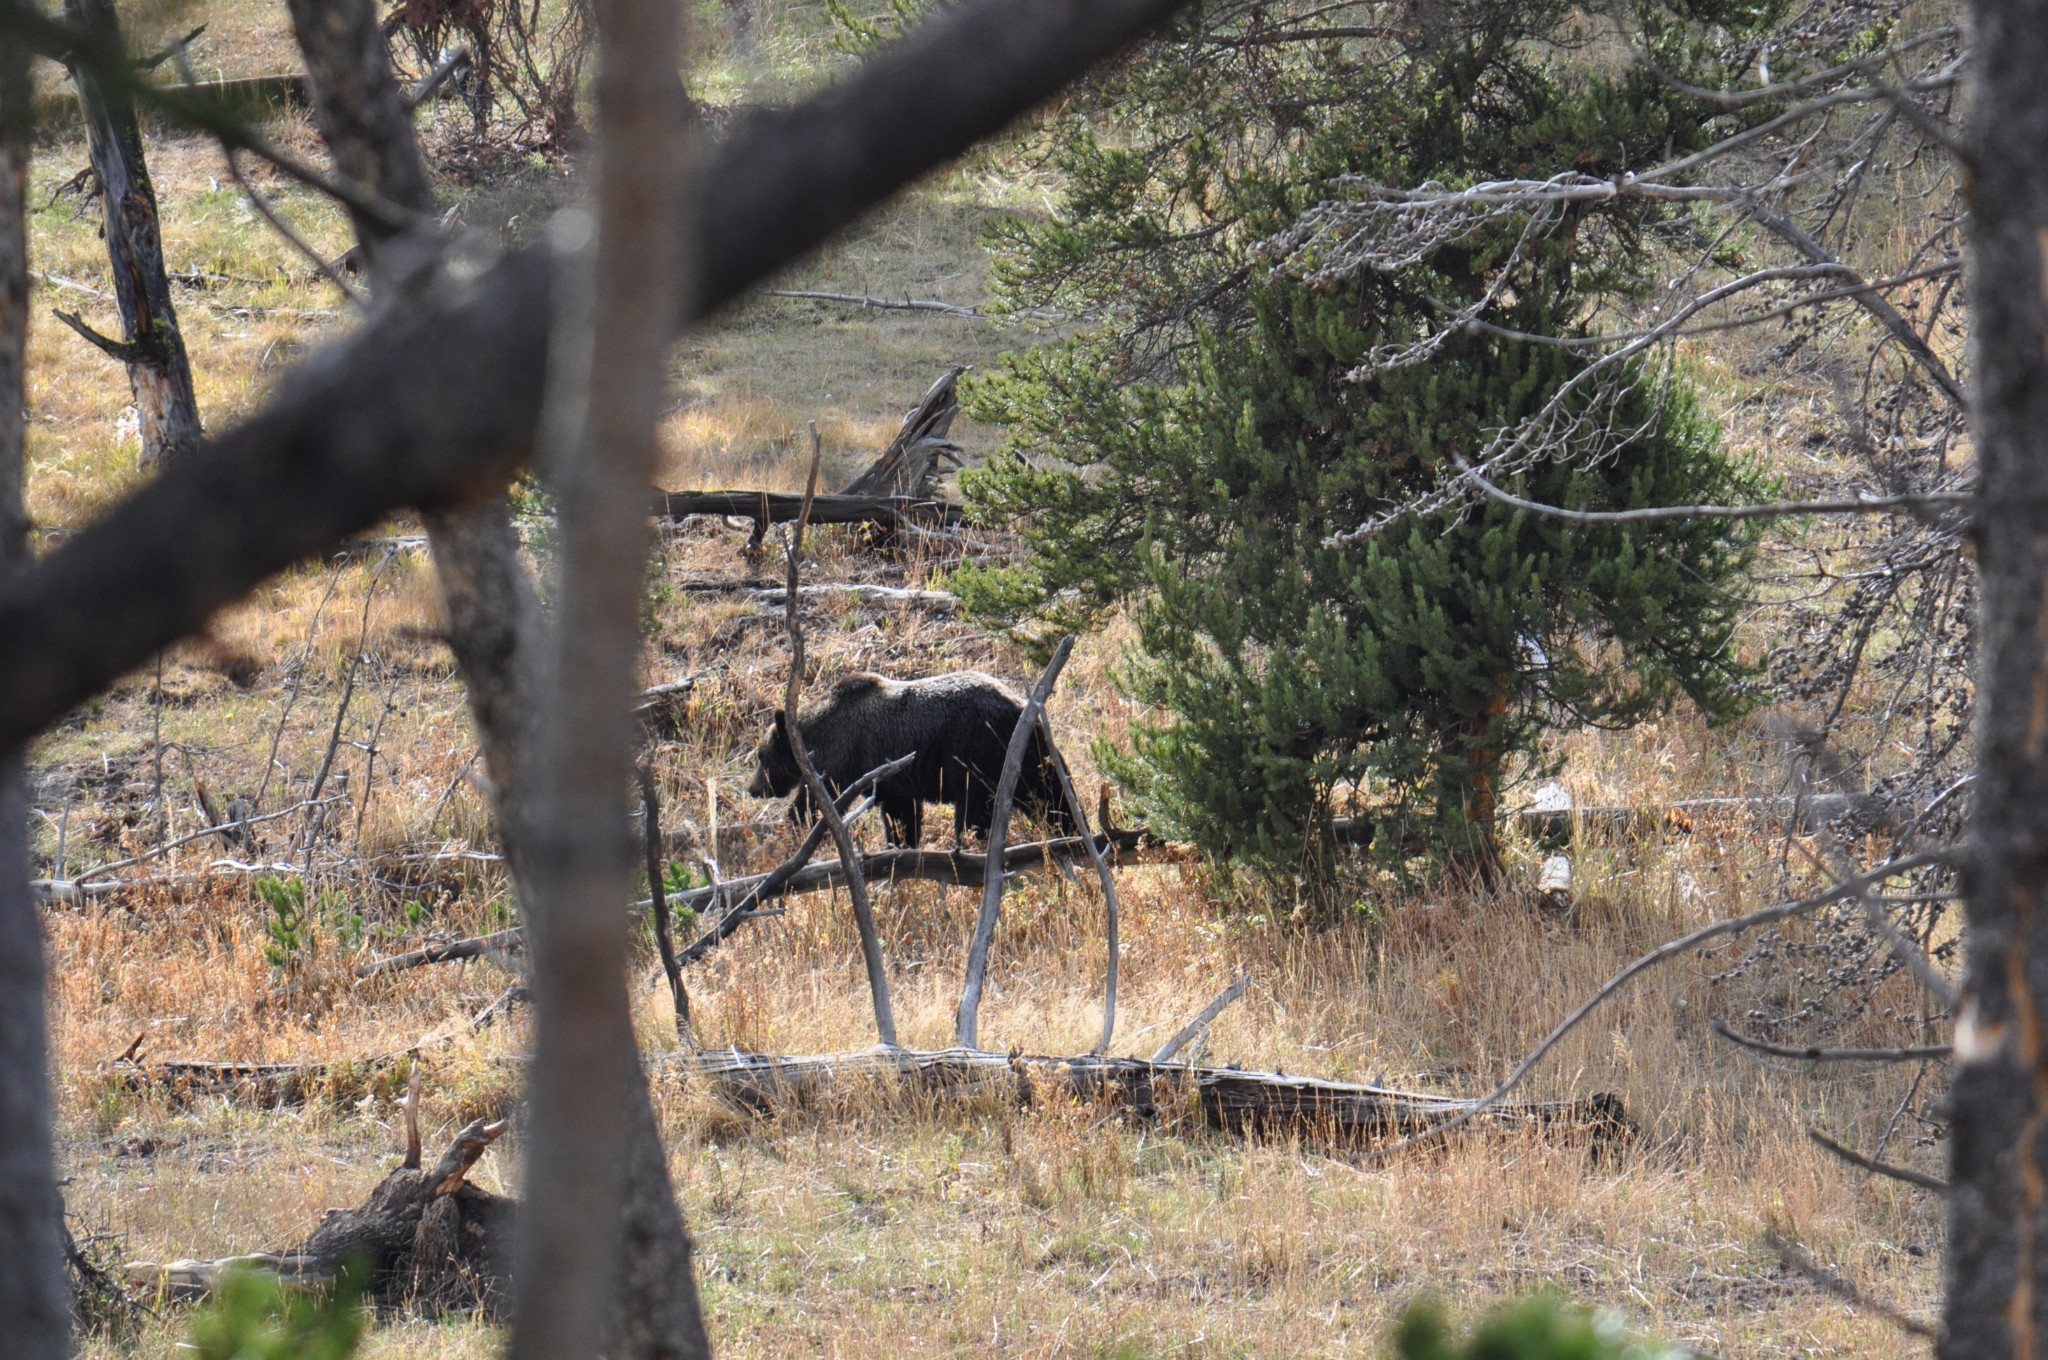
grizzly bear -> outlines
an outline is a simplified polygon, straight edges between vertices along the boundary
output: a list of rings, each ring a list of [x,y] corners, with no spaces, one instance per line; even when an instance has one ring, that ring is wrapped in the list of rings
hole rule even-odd
[[[1011,737],[1024,707],[1020,697],[996,678],[974,670],[902,682],[866,672],[843,677],[824,700],[805,711],[798,721],[806,748],[822,781],[834,795],[870,771],[913,752],[914,763],[881,782],[876,791],[890,844],[912,848],[921,842],[923,802],[952,804],[956,847],[969,827],[986,837],[992,822],[994,797]],[[1014,805],[1060,835],[1080,834],[1063,800],[1058,770],[1041,732],[1030,733]],[[777,710],[771,731],[756,750],[756,774],[747,791],[754,797],[781,797],[798,790],[791,815],[804,821],[814,814],[789,744],[785,712]]]

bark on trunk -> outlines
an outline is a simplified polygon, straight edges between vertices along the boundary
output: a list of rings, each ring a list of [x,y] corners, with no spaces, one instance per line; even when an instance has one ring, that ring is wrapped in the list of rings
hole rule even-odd
[[[101,187],[103,230],[123,332],[121,342],[112,345],[67,317],[72,327],[126,364],[140,421],[143,467],[152,467],[197,448],[203,438],[189,362],[178,325],[163,258],[157,206],[131,98],[103,87],[83,64],[69,67],[82,107],[93,169]],[[117,51],[121,32],[110,0],[64,0],[65,19]]]
[[[426,517],[452,646],[464,680],[491,784],[493,807],[521,901],[535,904],[528,848],[538,709],[529,690],[542,624],[533,586],[523,566],[505,501],[495,497],[478,505]],[[403,207],[430,214],[435,204],[372,4],[362,0],[291,0],[290,11],[314,91],[319,123],[343,171]],[[635,1360],[701,1352],[704,1332],[697,1308],[688,1237],[670,1185],[646,1083],[635,1063],[623,1090],[628,1210],[623,1224],[625,1261],[613,1322],[623,1356]],[[387,236],[376,222],[359,218],[357,228],[385,304],[428,253]]]
[[[29,881],[24,755],[0,752],[0,1263],[0,1311],[14,1352],[27,1360],[62,1360],[69,1352],[67,1292],[62,1267],[61,1207],[54,1171],[43,948],[39,914]],[[0,45],[0,583],[26,564],[24,367],[28,288],[25,212],[31,137],[29,75],[25,51]]]
[[[1980,473],[1976,519],[1981,580],[1978,764],[1966,876],[1969,953],[1955,1035],[1948,1287],[1938,1354],[1945,1360],[1992,1360],[2037,1356],[2048,1343],[2048,84],[2048,6],[2037,0],[1977,0],[1974,9],[1974,174],[1970,177],[1971,355],[1976,387],[1971,426]]]

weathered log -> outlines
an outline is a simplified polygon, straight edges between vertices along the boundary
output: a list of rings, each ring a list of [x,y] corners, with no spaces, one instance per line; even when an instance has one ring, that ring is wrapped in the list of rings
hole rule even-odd
[[[656,1060],[662,1068],[702,1082],[721,1100],[743,1111],[765,1113],[809,1104],[879,1084],[894,1084],[918,1093],[1029,1104],[1056,1096],[1099,1102],[1140,1120],[1151,1120],[1198,1112],[1205,1126],[1237,1135],[1291,1138],[1322,1145],[1361,1146],[1411,1135],[1476,1105],[1475,1100],[1280,1073],[1148,1062],[1141,1059],[1094,1056],[1062,1057],[994,1053],[962,1048],[928,1051],[880,1047],[860,1052],[812,1056],[770,1056],[728,1050],[671,1056]],[[1535,1129],[1604,1145],[1628,1141],[1635,1133],[1619,1096],[1605,1092],[1574,1100],[1519,1102],[1495,1106],[1482,1117],[1502,1127]]]
[[[967,368],[955,365],[933,383],[919,403],[907,413],[892,444],[869,466],[840,489],[843,495],[875,495],[935,500],[937,480],[947,466],[959,467],[961,451],[945,438],[959,411],[956,383]]]
[[[759,546],[770,524],[794,523],[804,511],[803,494],[758,490],[657,492],[654,513],[670,521],[704,515],[751,519],[755,522],[749,545]],[[871,524],[892,529],[902,524],[951,525],[960,522],[961,509],[941,502],[898,495],[821,494],[813,498],[809,524]]]

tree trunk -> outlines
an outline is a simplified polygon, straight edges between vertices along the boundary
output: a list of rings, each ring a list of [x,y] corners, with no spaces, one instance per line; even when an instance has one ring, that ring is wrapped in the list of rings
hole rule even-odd
[[[555,233],[565,265],[551,340],[544,439],[561,495],[558,606],[549,650],[528,694],[540,713],[528,860],[533,898],[529,930],[536,1018],[524,1202],[519,1230],[511,1360],[586,1356],[605,1331],[617,1337],[613,1349],[674,1359],[709,1354],[690,1284],[686,1243],[669,1262],[648,1255],[676,1214],[667,1184],[630,1185],[625,1165],[660,1149],[650,1114],[644,1114],[626,988],[626,904],[636,857],[626,794],[631,782],[640,596],[651,538],[646,493],[657,459],[669,333],[682,273],[664,247],[677,239],[687,137],[677,76],[683,13],[661,0],[598,0],[597,151],[594,216],[579,243],[565,215]],[[648,1315],[615,1306],[622,1284],[667,1287]]]
[[[62,1269],[61,1208],[54,1172],[43,946],[39,913],[29,885],[25,756],[19,751],[0,754],[0,1264],[0,1312],[12,1353],[26,1360],[62,1360],[69,1353],[68,1306]],[[25,208],[32,132],[27,54],[18,46],[0,45],[0,583],[26,564],[24,369],[28,292]]]
[[[1976,522],[1981,581],[1978,765],[1966,870],[1968,956],[1954,1037],[1952,1186],[1942,1360],[1998,1360],[2039,1355],[2048,1343],[2048,84],[2048,6],[2037,0],[1976,0],[1973,49],[1974,173],[1970,178],[1971,360],[1976,388],[1970,423],[1980,475]]]
[[[521,561],[507,506],[502,497],[426,517],[450,636],[491,780],[493,806],[520,900],[531,909],[543,899],[533,891],[529,828],[539,710],[530,689],[543,630],[537,599]],[[373,7],[367,0],[290,0],[294,28],[315,93],[317,117],[341,170],[397,204],[426,214],[435,204]],[[611,1324],[627,1360],[699,1354],[706,1348],[690,1264],[689,1239],[670,1184],[644,1076],[635,1062],[623,1085],[628,1209],[623,1225],[625,1262]],[[421,255],[368,219],[356,220],[375,286],[395,294],[397,277],[423,264]]]
[[[84,113],[92,166],[101,188],[103,230],[123,332],[120,343],[95,335],[74,318],[64,318],[85,337],[126,364],[140,421],[143,467],[152,467],[197,448],[202,434],[190,366],[178,326],[163,258],[156,199],[146,166],[144,149],[131,98],[101,85],[81,62],[69,67]],[[65,19],[118,51],[121,33],[110,0],[64,0]]]

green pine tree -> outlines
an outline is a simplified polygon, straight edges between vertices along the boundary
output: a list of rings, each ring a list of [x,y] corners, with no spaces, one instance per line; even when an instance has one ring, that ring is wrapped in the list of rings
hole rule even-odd
[[[1556,725],[1629,724],[1685,695],[1716,719],[1743,708],[1746,675],[1729,650],[1753,533],[1723,520],[1587,526],[1483,501],[1453,515],[1409,516],[1374,537],[1341,545],[1332,538],[1440,485],[1452,460],[1537,412],[1588,362],[1585,350],[1520,337],[1579,337],[1620,324],[1607,305],[1645,289],[1660,243],[1699,232],[1689,214],[1634,198],[1570,206],[1541,221],[1498,215],[1396,272],[1278,263],[1269,244],[1347,175],[1386,184],[1461,183],[1568,168],[1604,177],[1660,161],[1727,132],[1721,110],[1682,98],[1641,66],[1596,54],[1570,8],[1533,0],[1414,5],[1385,38],[1287,41],[1289,5],[1210,4],[1067,112],[1051,130],[1066,191],[1049,221],[1011,221],[998,232],[998,281],[1013,306],[1065,306],[1113,318],[1076,339],[1016,355],[969,391],[974,413],[1009,426],[1009,450],[964,480],[976,515],[1021,528],[1031,552],[1019,565],[963,569],[956,582],[975,612],[1026,639],[1093,624],[1118,603],[1134,602],[1140,640],[1122,678],[1166,715],[1107,761],[1164,827],[1285,884],[1327,882],[1332,818],[1355,789],[1383,813],[1404,814],[1448,854],[1490,865],[1501,786]],[[1541,503],[1600,510],[1753,497],[1758,481],[1724,453],[1690,389],[1670,366],[1636,363],[1570,399],[1608,439],[1516,474],[1506,489]],[[1769,17],[1753,7],[1705,3],[1635,11],[1634,36],[1665,70],[1719,85],[1711,54]],[[1367,364],[1433,338],[1419,363]],[[1443,336],[1446,318],[1472,307],[1477,321]]]

